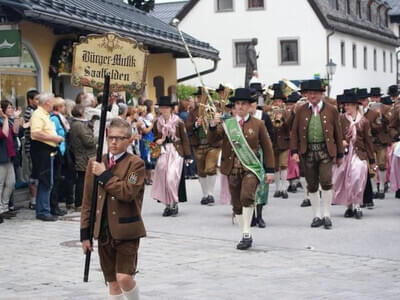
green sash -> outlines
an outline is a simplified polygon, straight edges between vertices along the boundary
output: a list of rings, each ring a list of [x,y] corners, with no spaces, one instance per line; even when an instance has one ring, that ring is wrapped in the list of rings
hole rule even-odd
[[[236,155],[244,167],[253,173],[258,178],[260,182],[265,180],[262,176],[263,166],[248,144],[244,136],[241,128],[236,118],[230,118],[223,121],[223,127],[227,136]]]
[[[258,179],[260,183],[259,184],[256,191],[256,204],[266,204],[268,195],[269,186],[265,182],[264,178],[265,172],[263,165],[254,153],[248,144],[245,138],[242,130],[236,118],[231,118],[229,119],[225,119],[223,123],[223,127],[226,134],[236,155],[244,167],[253,173]],[[259,151],[261,159],[263,158],[263,153],[261,147]]]

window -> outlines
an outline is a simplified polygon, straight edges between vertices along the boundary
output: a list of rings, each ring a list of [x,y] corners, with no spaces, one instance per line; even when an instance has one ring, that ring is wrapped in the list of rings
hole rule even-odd
[[[280,64],[297,64],[299,63],[298,54],[298,41],[296,40],[280,40]]]
[[[21,46],[21,59],[20,64],[0,65],[0,75],[1,99],[8,99],[15,105],[22,107],[26,107],[25,95],[28,90],[33,88],[37,89],[39,85],[40,70],[36,60],[28,47],[22,43]]]
[[[248,0],[248,9],[257,9],[264,8],[264,0]]]
[[[353,68],[357,68],[357,48],[355,44],[353,44],[352,51],[352,52]]]
[[[391,51],[390,56],[390,73],[393,73],[393,54]]]
[[[385,26],[388,27],[389,27],[389,22],[388,11],[386,11],[385,14]]]
[[[372,21],[372,16],[371,3],[368,3],[367,6],[367,15],[368,21],[372,22],[370,21]]]
[[[374,49],[373,60],[374,67],[374,71],[377,71],[377,51],[378,50]]]
[[[155,88],[156,92],[156,96],[157,100],[160,96],[164,96],[164,78],[161,76],[157,76],[153,78],[153,84]]]
[[[357,0],[356,5],[356,11],[357,15],[360,19],[362,18],[361,5],[361,0]]]
[[[386,72],[386,53],[387,52],[383,51],[383,71]]]
[[[340,10],[339,9],[339,0],[330,0],[330,5],[332,9]]]
[[[217,0],[217,11],[232,11],[233,9],[233,0]]]
[[[368,68],[368,56],[367,47],[364,47],[363,56],[364,65],[364,69],[367,70]]]
[[[347,14],[351,14],[351,11],[350,0],[346,0],[346,10]]]
[[[345,66],[345,42],[342,41],[340,46],[341,50],[340,48],[341,54],[341,65],[344,66]]]
[[[235,59],[234,64],[236,67],[241,67],[246,66],[247,57],[246,56],[246,51],[248,46],[250,45],[251,41],[249,40],[250,41],[235,42],[234,44],[234,48],[235,56],[234,54]]]

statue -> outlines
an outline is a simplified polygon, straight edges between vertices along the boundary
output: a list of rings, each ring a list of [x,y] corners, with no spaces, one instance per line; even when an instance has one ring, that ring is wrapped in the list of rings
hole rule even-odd
[[[258,39],[254,37],[251,41],[250,45],[247,47],[246,52],[246,65],[245,84],[245,88],[249,88],[249,83],[256,71],[257,74],[257,62],[258,56],[256,52],[255,47],[258,43]]]

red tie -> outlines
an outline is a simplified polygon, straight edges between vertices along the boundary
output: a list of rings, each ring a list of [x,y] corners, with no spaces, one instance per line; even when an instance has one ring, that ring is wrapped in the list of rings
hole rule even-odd
[[[116,163],[113,155],[112,155],[109,160],[109,167],[112,168]]]
[[[243,130],[244,126],[245,120],[243,119],[242,118],[239,122],[240,125]]]

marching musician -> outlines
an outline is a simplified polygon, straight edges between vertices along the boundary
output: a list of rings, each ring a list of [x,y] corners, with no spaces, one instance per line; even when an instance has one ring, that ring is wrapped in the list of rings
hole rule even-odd
[[[236,113],[236,117],[225,120],[223,124],[221,122],[220,114],[216,114],[216,118],[211,122],[208,134],[210,142],[215,143],[222,141],[222,149],[221,172],[228,176],[233,208],[235,215],[239,222],[242,238],[236,248],[240,250],[245,250],[251,247],[253,241],[250,227],[254,209],[256,191],[259,184],[264,180],[266,184],[270,184],[273,180],[273,173],[274,159],[271,141],[268,135],[264,122],[251,116],[249,112],[251,103],[256,99],[252,97],[250,89],[242,88],[238,88],[230,99],[234,104]],[[260,162],[259,148],[262,148],[262,155],[263,163]]]
[[[381,97],[380,88],[372,88],[370,95],[371,101],[373,102],[370,106],[371,110],[374,110],[376,113],[373,119],[370,119],[368,115],[366,115],[367,119],[371,122],[371,129],[373,140],[376,157],[377,164],[379,172],[379,179],[383,182],[378,185],[377,176],[374,177],[372,181],[373,189],[376,193],[373,197],[380,199],[384,199],[385,195],[384,184],[386,176],[387,164],[387,149],[391,143],[391,138],[388,131],[389,119],[388,114],[391,108],[381,103]]]
[[[399,152],[394,151],[392,160],[391,173],[390,180],[391,178],[390,186],[391,190],[396,191],[396,198],[400,198],[400,156],[395,154]],[[400,105],[395,105],[391,118],[389,126],[390,134],[393,142],[399,144],[400,140]],[[400,147],[398,144],[396,148]]]
[[[332,196],[332,165],[335,159],[337,164],[340,165],[342,161],[343,155],[342,132],[339,121],[339,113],[335,107],[322,101],[324,90],[321,80],[311,80],[307,83],[308,97],[309,103],[301,106],[297,111],[293,124],[291,133],[290,146],[293,158],[298,162],[300,161],[300,154],[304,160],[306,180],[314,215],[311,227],[317,227],[324,226],[326,230],[332,228],[332,223],[330,217],[330,211]],[[324,207],[323,214],[323,218],[321,218],[320,202],[318,190],[320,184],[322,189],[321,195]]]
[[[273,104],[268,113],[270,116],[273,127],[274,133],[272,138],[275,158],[275,180],[276,190],[273,196],[275,198],[281,197],[287,200],[288,196],[287,190],[288,186],[287,176],[288,156],[289,150],[290,128],[291,124],[289,124],[290,118],[290,112],[285,110],[285,98],[281,86],[275,83],[274,88]]]
[[[207,96],[203,93],[207,92],[201,87],[199,87],[197,93],[193,94],[196,96],[196,107],[191,111],[185,124],[189,136],[190,142],[193,147],[195,160],[197,166],[199,178],[203,196],[200,202],[203,205],[213,205],[215,202],[214,195],[214,190],[217,174],[217,166],[221,148],[221,141],[211,142],[208,141],[205,126],[205,116],[200,116],[200,99]]]

